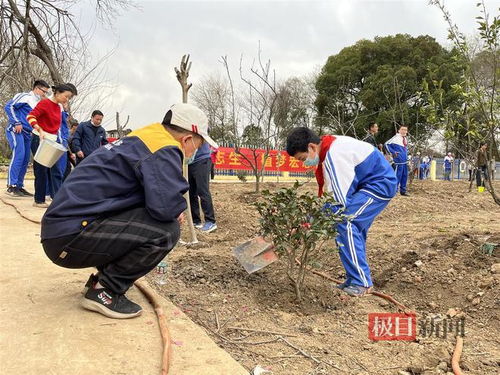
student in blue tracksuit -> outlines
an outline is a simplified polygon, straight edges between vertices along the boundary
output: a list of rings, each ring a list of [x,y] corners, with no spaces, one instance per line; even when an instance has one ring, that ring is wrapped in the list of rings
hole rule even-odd
[[[399,129],[397,134],[390,139],[385,143],[386,149],[390,152],[393,157],[393,163],[398,182],[398,186],[400,194],[404,196],[409,196],[406,189],[407,187],[408,171],[407,136],[408,129],[406,125],[401,125]]]
[[[34,196],[24,189],[24,179],[30,158],[31,134],[32,128],[27,121],[26,117],[37,104],[40,100],[44,98],[49,90],[49,84],[42,80],[35,80],[32,91],[25,93],[16,94],[13,99],[9,100],[4,108],[8,118],[8,123],[6,129],[6,135],[9,145],[12,150],[12,156],[8,171],[7,190],[8,195],[15,197]]]
[[[392,197],[396,194],[397,182],[394,171],[382,153],[369,144],[350,137],[327,135],[320,138],[310,129],[301,127],[292,130],[287,139],[287,150],[288,154],[304,162],[306,166],[317,166],[316,177],[319,187],[319,195],[323,195],[323,187],[334,196],[339,205],[334,207],[328,207],[336,212],[340,209],[344,209],[343,213],[349,215],[349,219],[337,226],[338,236],[336,240],[339,247],[340,257],[346,271],[346,281],[338,287],[351,296],[362,296],[370,291],[373,284],[366,256],[366,240],[369,229],[375,218],[387,205]]]
[[[446,156],[444,158],[444,165],[443,163],[444,169],[444,180],[451,181],[451,177],[452,167],[454,159],[451,152],[448,152]]]

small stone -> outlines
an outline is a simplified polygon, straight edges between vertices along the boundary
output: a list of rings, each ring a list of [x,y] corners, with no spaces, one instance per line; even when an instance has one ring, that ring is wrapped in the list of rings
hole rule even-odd
[[[401,270],[401,272],[406,272],[407,270],[406,266],[405,268],[404,266]]]
[[[439,306],[434,302],[429,302],[428,306],[433,309],[435,309]]]
[[[436,369],[444,371],[447,371],[448,367],[448,364],[446,362],[442,361],[443,362],[440,362],[436,368]]]
[[[489,287],[493,284],[494,280],[494,278],[492,277],[485,277],[479,281],[479,287],[483,288],[487,288]],[[496,274],[495,276],[497,276]]]
[[[380,306],[383,307],[387,307],[389,304],[390,303],[386,300],[380,300],[379,303]]]
[[[472,305],[475,306],[479,305],[481,301],[479,297],[477,297],[472,300]]]
[[[413,264],[417,267],[421,267],[423,264],[424,263],[420,260],[418,260]],[[500,267],[500,264],[499,265]]]
[[[414,279],[416,283],[421,283],[422,281],[422,277],[418,276],[417,275]]]
[[[410,372],[402,370],[399,370],[398,373],[398,375],[412,375]]]
[[[454,274],[452,275],[456,274],[456,270],[453,268],[451,268],[447,270],[447,273]]]
[[[313,327],[312,330],[313,333],[317,333],[317,334],[322,332],[316,327]]]
[[[481,297],[486,293],[482,291],[480,292],[479,293],[478,291],[477,296]]]
[[[456,316],[458,314],[459,310],[454,308],[450,308],[447,312],[447,315],[452,318]]]
[[[491,266],[491,272],[494,274],[500,274],[500,263],[496,263]]]
[[[472,294],[468,294],[466,297],[466,299],[470,302],[474,299],[474,295]]]

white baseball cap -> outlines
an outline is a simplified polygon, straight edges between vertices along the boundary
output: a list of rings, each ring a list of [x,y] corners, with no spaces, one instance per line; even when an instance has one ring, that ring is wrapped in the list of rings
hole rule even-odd
[[[165,118],[169,124],[174,125],[200,135],[208,144],[215,148],[219,148],[217,144],[208,134],[208,119],[204,112],[196,106],[186,103],[177,103],[171,107]],[[169,116],[169,112],[171,112],[171,116]],[[168,116],[171,119],[168,121]]]

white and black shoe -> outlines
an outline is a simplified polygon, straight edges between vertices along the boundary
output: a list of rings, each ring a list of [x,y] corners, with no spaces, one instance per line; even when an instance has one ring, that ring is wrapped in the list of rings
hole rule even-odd
[[[22,187],[18,189],[20,190],[19,191],[23,196],[28,197],[32,197],[35,196],[31,193],[30,193],[27,191]]]
[[[9,186],[6,192],[6,194],[13,198],[20,198],[24,197],[24,194],[15,186]]]
[[[141,315],[143,309],[139,305],[131,301],[123,294],[118,294],[113,292],[107,288],[95,288],[95,284],[92,284],[85,294],[81,305],[86,309],[100,313],[110,318],[119,319],[123,319],[132,318]]]

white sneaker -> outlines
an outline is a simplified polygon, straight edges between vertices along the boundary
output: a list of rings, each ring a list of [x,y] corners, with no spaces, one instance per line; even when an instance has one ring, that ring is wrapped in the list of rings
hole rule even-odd
[[[208,222],[207,221],[201,229],[201,231],[205,233],[209,233],[214,231],[218,228],[217,227],[216,223]]]
[[[48,208],[49,206],[46,202],[40,203],[34,202],[33,205],[34,207],[43,208]]]

